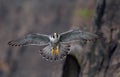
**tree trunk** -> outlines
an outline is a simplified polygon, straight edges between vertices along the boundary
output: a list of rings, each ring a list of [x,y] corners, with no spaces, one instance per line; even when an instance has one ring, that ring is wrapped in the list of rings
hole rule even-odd
[[[117,61],[116,59],[120,57],[120,41],[120,27],[118,22],[120,21],[119,19],[120,17],[118,13],[116,12],[120,12],[119,6],[120,2],[119,0],[113,1],[115,0],[97,0],[96,5],[96,7],[93,20],[93,25],[91,27],[93,27],[92,32],[93,32],[100,36],[100,39],[98,41],[91,43],[91,42],[84,48],[82,49],[85,51],[80,51],[78,52],[83,52],[82,55],[85,55],[82,59],[78,57],[74,58],[74,62],[72,58],[73,56],[68,56],[65,62],[63,69],[63,77],[78,77],[79,74],[79,77],[119,77],[120,75],[120,67],[119,58]],[[89,26],[85,26],[88,30],[90,29],[90,24]],[[80,25],[80,28],[84,27],[82,26],[84,25]],[[77,17],[73,19],[78,19],[78,17]],[[73,68],[74,70],[76,69],[76,71],[74,71],[73,73]],[[82,68],[75,68],[77,67],[81,67]],[[81,71],[77,71],[78,69]],[[76,62],[78,61],[81,63]],[[70,67],[71,65],[72,67],[72,68]],[[79,61],[80,60],[81,60],[83,61]],[[75,62],[76,64],[73,63]],[[73,55],[75,56],[77,55]],[[80,54],[79,56],[81,56]],[[67,70],[67,74],[66,72]],[[80,22],[81,24],[81,21]],[[88,49],[85,49],[86,48]],[[87,53],[84,53],[85,52]],[[75,66],[72,66],[73,65]],[[77,73],[74,73],[75,72]]]

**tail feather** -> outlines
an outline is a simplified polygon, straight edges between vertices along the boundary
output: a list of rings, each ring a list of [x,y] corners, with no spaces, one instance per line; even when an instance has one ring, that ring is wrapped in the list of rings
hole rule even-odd
[[[70,45],[62,44],[63,43],[59,44],[59,48],[58,55],[54,54],[53,56],[51,52],[52,49],[50,45],[47,46],[41,50],[40,49],[40,53],[42,56],[43,57],[47,60],[53,61],[56,60],[54,61],[59,60],[60,60],[64,59],[67,55],[68,53],[69,55],[70,49]]]

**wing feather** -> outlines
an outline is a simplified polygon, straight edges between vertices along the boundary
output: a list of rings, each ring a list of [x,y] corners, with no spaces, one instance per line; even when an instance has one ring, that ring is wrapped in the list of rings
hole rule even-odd
[[[15,40],[13,40],[7,43],[11,46],[20,46],[33,45],[39,45],[39,46],[48,44],[49,40],[50,42],[48,35],[46,35],[35,33],[37,34],[30,34],[22,38]]]
[[[60,42],[68,42],[78,40],[87,40],[85,41],[89,40],[90,41],[98,39],[98,36],[95,34],[88,32],[86,32],[78,30],[70,30],[70,31],[62,33],[61,32]]]

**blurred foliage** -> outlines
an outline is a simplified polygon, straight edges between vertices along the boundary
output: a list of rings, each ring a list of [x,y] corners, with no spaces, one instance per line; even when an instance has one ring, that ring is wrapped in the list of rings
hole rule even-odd
[[[84,19],[88,19],[92,17],[94,14],[94,10],[93,9],[89,9],[83,8],[79,10],[76,10],[74,11],[74,15]]]

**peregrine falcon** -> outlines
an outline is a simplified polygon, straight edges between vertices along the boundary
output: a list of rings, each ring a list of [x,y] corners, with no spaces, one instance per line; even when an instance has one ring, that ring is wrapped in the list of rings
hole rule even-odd
[[[41,51],[40,49],[40,53],[45,59],[50,60],[55,60],[64,59],[62,58],[66,57],[66,55],[70,53],[70,44],[69,44],[70,42],[79,40],[88,41],[86,40],[90,41],[98,39],[98,36],[95,34],[93,34],[89,32],[85,32],[77,29],[78,30],[70,30],[66,32],[61,33],[59,34],[55,33],[52,35],[48,35],[36,33],[34,34],[29,34],[25,36],[22,38],[15,40],[13,40],[7,43],[11,46],[25,46],[32,45],[41,46],[45,46]]]

